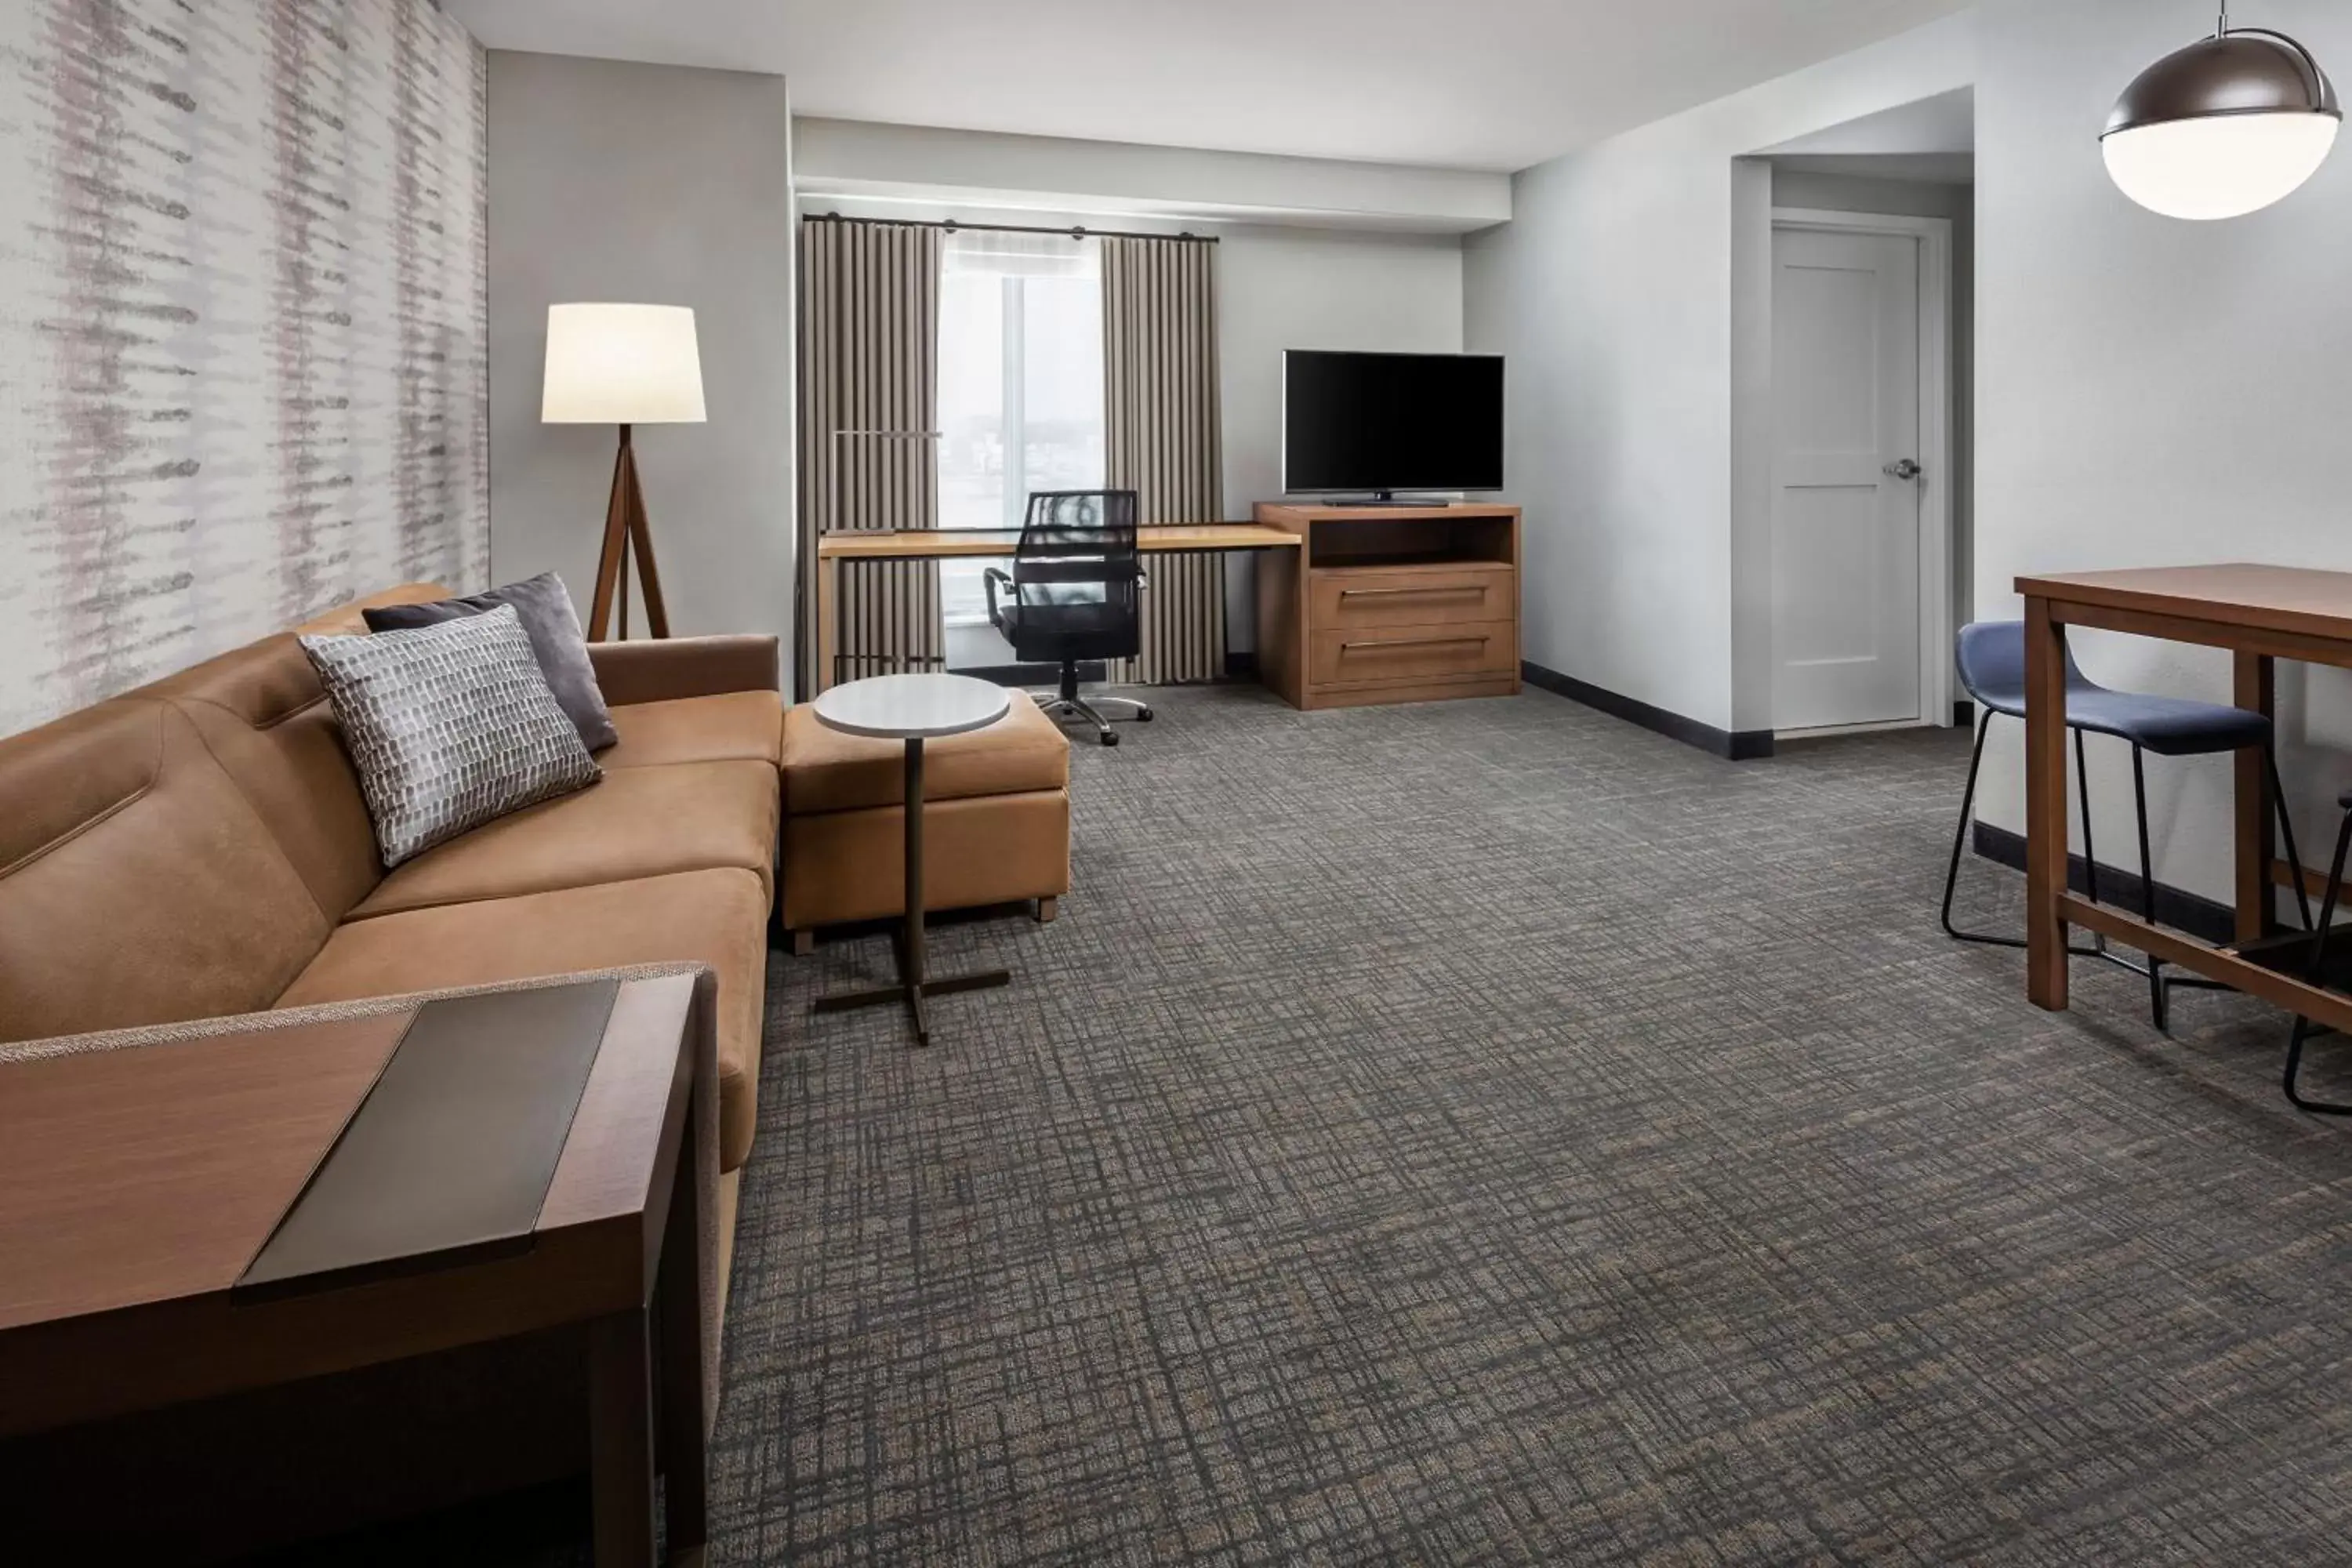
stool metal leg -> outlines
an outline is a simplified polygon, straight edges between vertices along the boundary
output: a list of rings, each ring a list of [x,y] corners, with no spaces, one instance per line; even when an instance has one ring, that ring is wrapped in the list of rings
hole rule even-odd
[[[2090,902],[2098,904],[2097,867],[2094,843],[2084,731],[2077,729],[2074,733],[2080,814],[2084,837],[2087,898]],[[2094,946],[2104,952],[2106,945],[2105,934],[2095,934]]]
[[[2347,812],[2339,834],[2314,934],[2313,948],[2305,979],[2315,985],[2320,984],[2329,939],[2348,852],[2352,852],[2352,812]],[[2309,1039],[2326,1030],[2299,1016],[2292,1027],[2282,1087],[2288,1100],[2297,1108],[2311,1113],[2334,1116],[2352,1116],[2352,1106],[2305,1100],[2299,1091],[2299,1076],[2305,1045]]]
[[[1979,778],[1983,751],[1994,710],[1988,709],[1983,712],[1978,729],[1958,825],[1955,833],[1939,916],[1944,931],[1955,940],[1979,944],[2021,950],[2027,946],[2025,939],[1959,930],[1953,922],[1952,912],[1958,877],[1971,821],[1973,802]],[[2070,946],[2070,954],[2082,957],[2105,956],[2099,950]]]
[[[2133,772],[2142,888],[2142,918],[2152,925],[2156,923],[2156,886],[2153,878],[2149,827],[2145,782],[2144,757],[2141,746],[2132,746]],[[2150,985],[2153,1022],[2159,1032],[2168,1032],[2168,1007],[2161,962],[2152,952],[2144,959]]]
[[[2023,940],[1961,931],[1953,924],[1952,912],[1958,876],[1971,820],[1972,805],[1981,767],[1982,755],[1993,713],[1989,708],[1981,715],[1975,740],[1972,758],[1953,842],[1941,908],[1941,923],[1948,935],[1959,941],[2021,949],[2025,944]]]

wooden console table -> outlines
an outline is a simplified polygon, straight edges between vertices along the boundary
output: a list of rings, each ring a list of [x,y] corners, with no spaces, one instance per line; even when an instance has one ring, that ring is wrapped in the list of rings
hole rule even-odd
[[[2238,948],[2261,940],[2274,925],[2273,888],[2294,883],[2293,870],[2275,855],[2266,774],[2259,750],[2238,752],[2235,772],[2236,945],[2220,949],[2068,891],[2068,786],[2064,715],[2064,634],[2070,624],[2228,649],[2235,656],[2235,705],[2271,715],[2274,705],[2274,661],[2280,658],[2352,668],[2352,574],[2240,563],[2018,578],[2015,588],[2025,598],[2027,650],[2028,994],[2036,1005],[2058,1011],[2069,1005],[2066,926],[2077,924],[2335,1028],[2352,1033],[2352,1000],[2242,956]]]
[[[1258,523],[1297,533],[1304,542],[1298,551],[1265,560],[1258,577],[1258,655],[1262,680],[1296,707],[1307,710],[1516,694],[1520,689],[1519,508],[1505,506],[1340,507],[1263,503],[1255,510]]]
[[[693,1093],[699,1028],[695,974],[598,978],[417,1002],[392,1011],[11,1060],[0,1071],[0,1438],[578,1325],[587,1327],[596,1562],[604,1568],[653,1562],[656,1435],[665,1462],[671,1562],[698,1562],[705,1528],[700,1202]],[[104,1519],[89,1519],[84,1542],[93,1558],[108,1558]]]

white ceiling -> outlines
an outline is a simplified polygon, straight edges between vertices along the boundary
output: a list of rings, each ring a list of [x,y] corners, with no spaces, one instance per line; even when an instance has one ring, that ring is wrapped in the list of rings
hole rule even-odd
[[[849,119],[1158,144],[1512,171],[1966,8],[1969,0],[442,0],[488,47],[778,72],[790,78],[796,113]]]

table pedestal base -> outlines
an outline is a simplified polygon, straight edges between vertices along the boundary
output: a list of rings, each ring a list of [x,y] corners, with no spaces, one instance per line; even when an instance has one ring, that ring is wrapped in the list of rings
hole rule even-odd
[[[928,1024],[922,1003],[924,997],[1007,986],[1013,979],[1009,971],[998,970],[921,981],[919,984],[906,984],[824,997],[814,1002],[814,1012],[830,1013],[903,1002],[908,1007],[919,1045],[928,1045]]]
[[[817,998],[812,1011],[822,1014],[899,1003],[908,1005],[919,1047],[928,1046],[928,1023],[923,1005],[925,997],[1010,985],[1010,971],[998,970],[933,979],[926,973],[922,826],[924,742],[918,736],[906,742],[904,771],[904,820],[905,917],[897,953],[899,983],[894,985]]]

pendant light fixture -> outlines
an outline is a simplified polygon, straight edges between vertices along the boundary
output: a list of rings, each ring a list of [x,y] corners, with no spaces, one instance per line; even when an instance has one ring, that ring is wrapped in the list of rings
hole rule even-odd
[[[2216,35],[2168,56],[2142,72],[2119,99],[2101,141],[2106,166],[2117,187],[2139,205],[2171,217],[2206,221],[2239,217],[2272,205],[2301,188],[2325,163],[2340,130],[2342,114],[2335,87],[2312,53],[2294,38],[2263,28],[2233,28],[2225,10]]]

